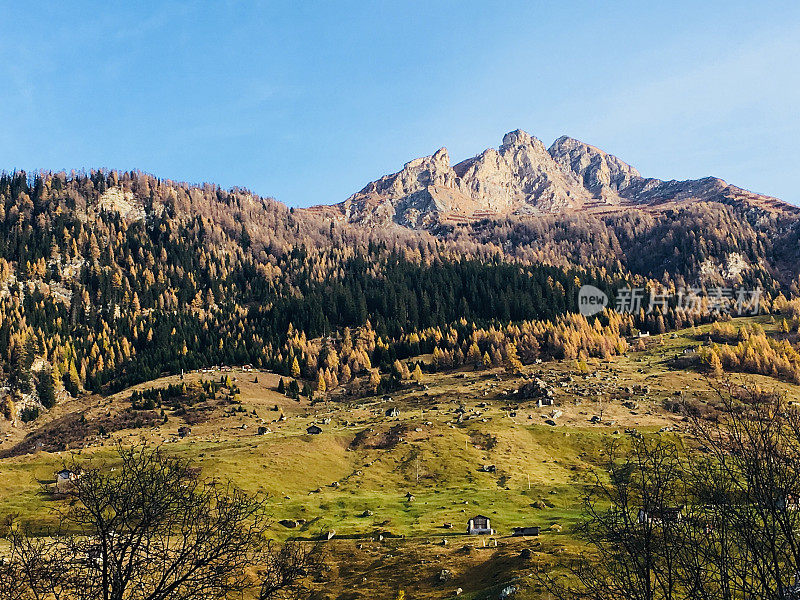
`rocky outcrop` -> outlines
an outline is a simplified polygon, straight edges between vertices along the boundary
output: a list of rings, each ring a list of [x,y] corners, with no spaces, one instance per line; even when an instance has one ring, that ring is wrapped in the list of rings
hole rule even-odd
[[[478,155],[451,166],[447,148],[442,148],[432,155],[410,161],[399,171],[372,182],[343,202],[332,207],[315,207],[309,210],[368,225],[387,225],[393,223],[413,228],[428,227],[443,223],[460,223],[501,216],[565,212],[662,203],[693,200],[732,201],[748,200],[765,206],[781,202],[738,189],[714,177],[687,181],[666,181],[642,177],[636,169],[618,158],[599,149],[567,136],[560,137],[547,150],[540,140],[521,130],[506,133],[498,149],[490,148]]]
[[[110,187],[99,197],[96,208],[101,212],[103,211],[117,213],[124,219],[131,221],[144,219],[145,215],[145,211],[143,205],[134,198],[133,192],[117,187]]]

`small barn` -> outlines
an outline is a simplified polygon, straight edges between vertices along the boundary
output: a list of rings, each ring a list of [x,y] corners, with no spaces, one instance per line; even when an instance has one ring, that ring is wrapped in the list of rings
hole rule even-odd
[[[491,527],[490,521],[489,517],[482,515],[477,515],[468,520],[467,534],[472,535],[492,535],[496,532]]]
[[[319,426],[315,425],[311,425],[311,426],[307,428],[307,433],[313,435],[317,435],[321,433],[322,433],[322,429]]]
[[[62,469],[56,473],[56,478],[54,490],[54,493],[59,494],[63,494],[69,492],[72,488],[74,481],[79,477],[77,473],[67,469]]]
[[[512,537],[529,536],[538,536],[540,533],[540,527],[536,526],[531,526],[527,527],[523,526],[524,527],[513,527]]]

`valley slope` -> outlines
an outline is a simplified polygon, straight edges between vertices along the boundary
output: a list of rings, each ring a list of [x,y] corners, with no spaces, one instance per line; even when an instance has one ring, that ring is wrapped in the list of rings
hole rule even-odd
[[[550,149],[522,131],[507,134],[500,148],[452,166],[444,149],[371,184],[340,205],[300,211],[242,189],[172,182],[136,172],[0,174],[0,523],[48,523],[53,473],[70,453],[107,458],[113,444],[156,443],[195,461],[205,475],[222,477],[267,497],[275,539],[328,540],[329,582],[318,588],[320,598],[394,597],[405,588],[416,598],[496,596],[509,581],[521,587],[521,598],[541,598],[530,572],[561,565],[584,550],[576,529],[586,488],[605,459],[608,442],[624,444],[633,436],[674,436],[686,431],[688,410],[714,415],[714,392],[706,376],[723,370],[800,401],[800,306],[795,298],[800,291],[800,218],[795,208],[711,178],[687,183],[648,179],[615,157],[570,138],[559,138]],[[674,303],[625,315],[610,311],[588,318],[578,314],[577,291],[587,283],[611,294],[620,286],[641,286],[648,294],[685,287],[762,289],[764,315],[734,320],[702,309],[681,311]],[[489,515],[497,531],[497,546],[463,534],[468,517]],[[542,526],[536,539],[509,536],[513,526]]]

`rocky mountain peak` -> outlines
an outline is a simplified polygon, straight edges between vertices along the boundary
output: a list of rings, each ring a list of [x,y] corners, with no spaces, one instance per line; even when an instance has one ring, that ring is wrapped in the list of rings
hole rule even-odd
[[[533,140],[540,141],[521,129],[518,129],[507,133],[503,136],[501,148],[510,148],[520,146],[524,146],[532,144]]]
[[[607,152],[568,136],[559,137],[548,150],[540,140],[520,129],[505,134],[498,149],[491,148],[452,167],[447,149],[443,147],[430,156],[414,159],[405,164],[401,170],[372,182],[340,204],[330,208],[352,222],[383,225],[394,223],[411,227],[426,227],[449,222],[462,223],[484,218],[511,215],[526,215],[583,210],[606,210],[610,207],[653,205],[694,200],[729,201],[737,197],[766,206],[775,201],[734,187],[714,178],[686,181],[665,181],[642,177],[635,168]]]
[[[408,162],[404,166],[403,171],[410,171],[422,167],[431,170],[445,170],[450,168],[450,160],[448,151],[446,147],[442,147],[433,154],[434,155],[414,159]]]
[[[446,147],[442,147],[433,154],[431,158],[435,163],[440,164],[445,167],[450,167],[450,160],[448,151]]]

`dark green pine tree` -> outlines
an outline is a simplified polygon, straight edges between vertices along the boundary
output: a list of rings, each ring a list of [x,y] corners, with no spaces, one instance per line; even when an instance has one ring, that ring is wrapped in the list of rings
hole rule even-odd
[[[33,358],[30,353],[31,347],[27,344],[17,344],[13,347],[10,358],[10,365],[9,382],[12,388],[20,391],[24,393],[30,392],[31,388],[31,374],[30,369]]]
[[[55,383],[51,369],[45,368],[40,372],[37,383],[37,390],[41,404],[48,409],[52,408],[56,402]]]

